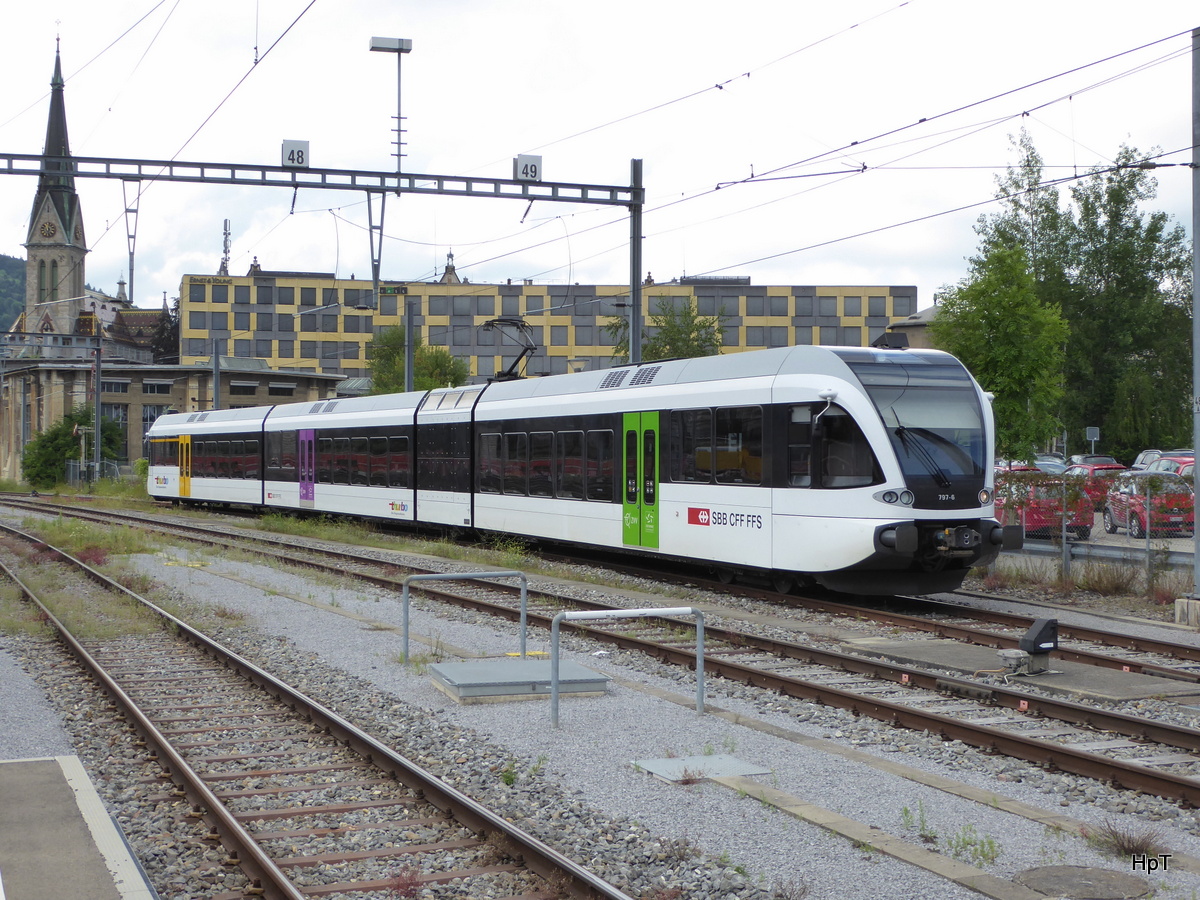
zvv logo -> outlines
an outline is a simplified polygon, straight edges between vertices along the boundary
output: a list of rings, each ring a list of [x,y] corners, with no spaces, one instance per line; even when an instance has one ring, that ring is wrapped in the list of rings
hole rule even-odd
[[[706,526],[710,525],[710,512],[708,509],[688,508],[688,524],[692,524]]]

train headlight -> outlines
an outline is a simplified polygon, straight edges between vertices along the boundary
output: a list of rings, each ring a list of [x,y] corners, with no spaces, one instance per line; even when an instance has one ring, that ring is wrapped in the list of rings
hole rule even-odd
[[[912,492],[908,490],[905,490],[900,493],[899,501],[904,505],[909,506],[914,502],[914,496]]]
[[[882,496],[883,501],[887,503],[896,503],[900,497],[897,492],[889,490],[885,492]]]
[[[986,488],[979,490],[979,502],[981,506],[987,505],[991,503],[993,498],[991,491]]]

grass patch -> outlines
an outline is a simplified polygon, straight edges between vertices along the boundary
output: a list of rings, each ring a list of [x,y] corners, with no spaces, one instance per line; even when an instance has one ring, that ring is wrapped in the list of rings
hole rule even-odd
[[[1080,834],[1093,849],[1119,858],[1128,858],[1136,855],[1157,856],[1165,850],[1163,842],[1164,836],[1162,829],[1156,826],[1123,826],[1110,819],[1105,819],[1100,826],[1085,825],[1081,829]]]
[[[70,584],[76,577],[58,566],[46,565],[31,573],[23,573],[25,582],[59,621],[80,640],[106,640],[133,634],[151,634],[161,629],[160,621],[154,613],[132,600],[121,595],[105,593],[98,588],[88,592],[64,588],[64,584]]]
[[[124,555],[150,552],[156,545],[148,532],[127,526],[102,527],[82,520],[60,517],[54,520],[28,519],[21,524],[24,530],[36,534],[47,542],[74,556],[89,555],[93,558],[107,559],[109,555]]]
[[[368,546],[387,546],[389,542],[385,541],[375,527],[358,522],[327,516],[299,516],[280,513],[268,513],[259,517],[259,528],[267,532],[307,538],[343,542]]]
[[[51,630],[45,617],[40,610],[25,600],[16,587],[10,584],[0,585],[0,632],[10,634],[22,634],[37,637],[50,637]]]
[[[149,501],[150,497],[147,492],[145,479],[138,480],[105,478],[91,484],[90,495],[97,498],[119,500],[123,502],[138,501]]]
[[[1133,567],[1098,563],[1085,563],[1076,567],[1075,581],[1080,589],[1094,592],[1104,596],[1122,596],[1135,593],[1141,580],[1141,572]]]

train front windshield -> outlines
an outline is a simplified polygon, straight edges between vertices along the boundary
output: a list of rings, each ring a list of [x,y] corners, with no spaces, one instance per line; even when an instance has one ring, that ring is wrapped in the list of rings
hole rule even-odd
[[[870,362],[847,359],[847,363],[858,377],[879,412],[900,465],[910,485],[930,485],[940,496],[958,492],[954,488],[977,484],[982,487],[987,452],[982,413],[973,381],[959,362],[951,360],[931,362],[918,356],[909,361]]]

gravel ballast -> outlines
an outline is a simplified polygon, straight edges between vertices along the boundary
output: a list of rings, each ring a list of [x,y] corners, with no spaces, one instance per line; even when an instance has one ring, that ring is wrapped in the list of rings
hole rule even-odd
[[[212,558],[202,567],[166,565],[163,557],[138,558],[140,568],[179,594],[246,616],[242,625],[225,627],[220,640],[385,739],[401,752],[640,899],[679,887],[684,898],[846,898],[978,897],[978,893],[779,811],[747,795],[710,783],[670,785],[635,767],[634,760],[724,754],[768,770],[757,782],[951,856],[1005,879],[1038,865],[1080,865],[1130,872],[1130,862],[1101,855],[1076,837],[834,754],[681,705],[694,697],[695,675],[565,635],[563,657],[613,678],[602,698],[562,698],[559,729],[551,728],[548,701],[460,706],[433,687],[425,667],[401,665],[401,635],[364,620],[400,625],[400,598],[380,591],[350,589],[255,565]],[[824,739],[1098,825],[1109,820],[1135,831],[1153,822],[1173,851],[1200,856],[1197,816],[1168,802],[1107,787],[832,710],[709,679],[706,703],[801,738]],[[0,759],[71,752],[70,738],[54,722],[46,692],[61,674],[43,672],[38,687],[17,666],[18,657],[35,658],[28,639],[4,638],[14,657],[0,656],[0,696],[7,726],[0,730]],[[428,659],[456,647],[499,657],[519,647],[515,627],[459,611],[435,615],[417,601],[412,612],[413,656]],[[106,737],[81,728],[72,737],[118,819],[132,814],[102,788],[109,772],[122,764],[103,743]],[[1189,897],[1200,889],[1200,879],[1178,867],[1150,876],[1161,897]],[[530,632],[529,650],[549,650],[546,632]],[[207,884],[174,896],[209,897]]]

